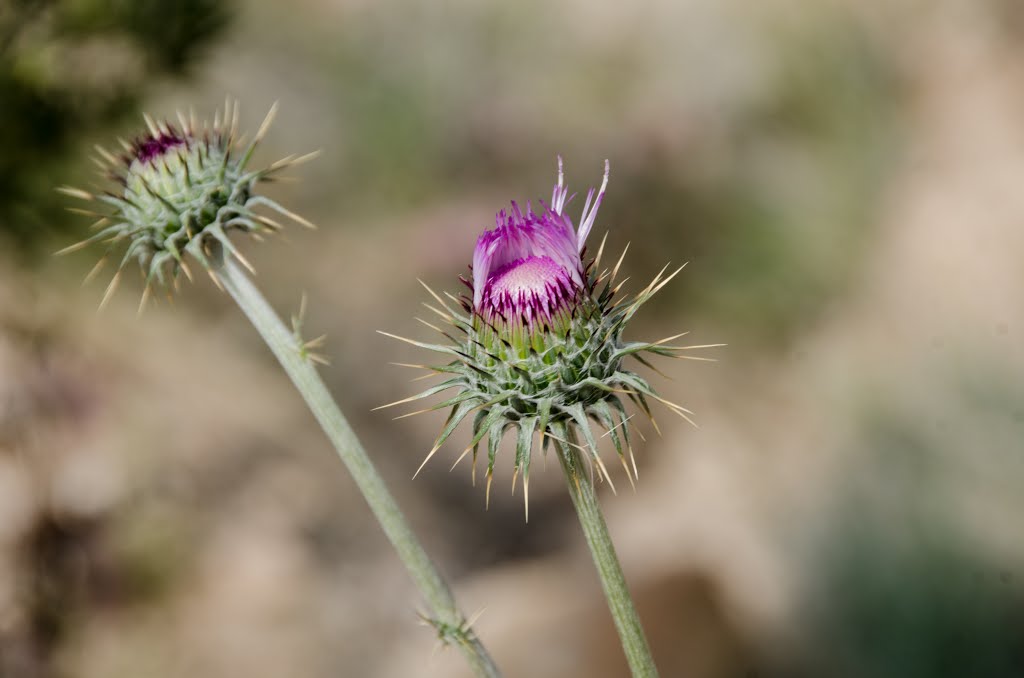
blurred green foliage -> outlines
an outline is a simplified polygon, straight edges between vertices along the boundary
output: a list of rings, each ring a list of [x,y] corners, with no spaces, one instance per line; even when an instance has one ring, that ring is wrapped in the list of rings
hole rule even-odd
[[[53,199],[52,188],[82,174],[79,145],[136,110],[141,98],[159,78],[186,73],[198,54],[226,27],[230,15],[224,0],[3,0],[0,4],[0,231],[20,246],[29,247],[69,223],[60,202]]]
[[[817,667],[807,675],[883,678],[932,678],[936,676],[968,676],[1008,678],[1024,675],[1024,571],[1011,554],[1000,557],[966,517],[983,504],[981,515],[1005,515],[1009,526],[1021,510],[1020,491],[1024,468],[1017,452],[1024,430],[1024,391],[989,370],[974,369],[964,378],[954,372],[952,388],[940,390],[952,403],[899,405],[899,400],[882,395],[865,410],[855,445],[863,452],[848,470],[846,486],[820,524],[828,530],[817,535],[807,607],[805,647]],[[954,411],[959,425],[951,428],[943,415]],[[920,415],[916,407],[932,412]]]
[[[823,570],[825,578],[817,592],[816,613],[808,618],[807,649],[828,656],[817,656],[818,675],[865,678],[933,678],[937,676],[976,676],[988,678],[1012,678],[1024,674],[1024,595],[1020,573],[985,561],[941,536],[900,541],[886,538],[878,525],[857,525],[853,514],[846,526],[831,542],[833,548]]]
[[[654,146],[639,166],[617,167],[615,189],[627,198],[610,200],[605,222],[630,229],[631,253],[653,263],[664,257],[667,242],[680,259],[693,262],[673,285],[652,301],[652,308],[683,305],[687,314],[701,314],[741,337],[747,348],[779,345],[813,323],[858,270],[896,147],[897,83],[882,49],[866,33],[835,19],[778,36],[774,83],[744,107],[723,113],[723,121],[708,121],[709,135],[696,139],[686,155],[666,153]]]

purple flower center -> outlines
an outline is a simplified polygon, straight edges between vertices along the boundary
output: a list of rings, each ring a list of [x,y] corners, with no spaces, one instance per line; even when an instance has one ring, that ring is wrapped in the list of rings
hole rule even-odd
[[[544,292],[546,285],[564,275],[564,269],[547,256],[530,256],[512,262],[496,271],[488,282],[488,286],[490,295],[511,294],[539,294]]]
[[[559,174],[549,207],[541,203],[542,210],[535,212],[528,203],[524,211],[513,201],[510,210],[497,213],[495,228],[480,234],[474,250],[472,269],[473,308],[488,322],[497,319],[513,323],[521,322],[531,327],[538,323],[543,327],[551,328],[574,314],[586,284],[581,252],[603,198],[608,178],[608,162],[600,191],[588,191],[578,232],[563,211],[569,196],[563,180],[561,159],[559,157]]]
[[[158,157],[163,155],[169,150],[176,147],[187,144],[186,139],[172,131],[168,133],[162,133],[156,136],[150,136],[140,140],[135,143],[135,159],[143,163],[149,162]]]
[[[495,314],[507,320],[521,318],[530,324],[539,321],[548,321],[562,308],[575,297],[578,288],[569,271],[549,257],[531,255],[511,262],[494,271],[486,282],[482,297],[481,310],[488,315]]]

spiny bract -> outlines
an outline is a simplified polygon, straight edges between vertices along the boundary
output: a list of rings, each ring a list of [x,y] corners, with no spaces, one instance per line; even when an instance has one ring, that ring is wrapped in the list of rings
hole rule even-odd
[[[106,213],[78,210],[99,219],[93,224],[96,234],[59,252],[64,254],[98,241],[108,243],[107,251],[89,277],[96,273],[116,246],[125,241],[128,245],[104,297],[104,304],[115,289],[123,268],[134,259],[142,267],[146,280],[143,305],[154,283],[167,287],[169,280],[176,282],[179,269],[192,279],[184,254],[190,254],[209,271],[214,248],[230,254],[251,269],[226,235],[232,229],[256,235],[281,229],[280,224],[255,210],[261,205],[308,227],[312,224],[273,201],[254,192],[255,185],[290,167],[316,156],[316,152],[299,157],[290,156],[259,170],[246,169],[253,152],[268,130],[277,110],[274,104],[257,133],[247,145],[238,135],[238,107],[229,100],[211,123],[198,124],[194,116],[179,115],[180,127],[168,122],[156,122],[145,115],[148,132],[131,143],[121,140],[124,152],[119,158],[98,145],[96,162],[122,189],[92,192],[70,187],[57,189],[68,195],[105,205]]]
[[[617,297],[623,282],[615,282],[625,251],[611,271],[601,268],[603,241],[595,259],[584,266],[584,247],[606,190],[610,170],[606,161],[602,187],[588,192],[578,230],[563,212],[569,198],[559,157],[559,173],[550,204],[535,212],[528,203],[525,211],[513,202],[510,210],[498,213],[496,228],[480,235],[474,252],[471,281],[463,279],[472,295],[459,298],[446,294],[448,301],[427,288],[440,307],[424,304],[454,328],[457,335],[425,323],[443,334],[451,344],[433,344],[387,335],[451,357],[445,365],[412,365],[448,376],[442,383],[384,408],[428,397],[454,389],[458,394],[422,412],[451,407],[449,418],[424,462],[430,459],[464,419],[473,413],[471,442],[455,463],[472,451],[474,474],[479,445],[487,438],[487,499],[500,440],[511,429],[517,429],[513,487],[520,472],[524,480],[524,501],[528,504],[528,478],[535,434],[540,433],[545,450],[550,438],[562,445],[575,445],[578,431],[600,476],[612,483],[598,452],[593,423],[600,427],[612,442],[631,482],[637,475],[623,395],[650,417],[649,398],[661,402],[690,422],[689,410],[660,398],[644,378],[623,366],[629,356],[651,368],[643,353],[679,357],[679,351],[716,346],[669,346],[679,335],[654,342],[630,342],[623,339],[623,329],[639,308],[682,270],[666,275],[667,265],[646,288],[628,300]]]

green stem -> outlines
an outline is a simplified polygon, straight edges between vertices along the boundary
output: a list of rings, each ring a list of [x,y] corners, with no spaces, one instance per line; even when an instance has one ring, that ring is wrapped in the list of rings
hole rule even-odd
[[[594,562],[632,674],[636,678],[653,678],[658,675],[641,624],[631,597],[598,501],[593,483],[583,467],[583,460],[575,445],[574,431],[569,431],[569,444],[559,444],[559,458],[566,477],[569,491]]]
[[[211,267],[217,279],[246,315],[274,354],[306,402],[345,464],[388,538],[435,615],[430,621],[443,641],[457,644],[478,677],[497,678],[500,674],[489,655],[456,606],[453,594],[414,535],[399,508],[351,427],[331,396],[303,347],[301,339],[288,330],[250,279],[232,260],[228,259]]]

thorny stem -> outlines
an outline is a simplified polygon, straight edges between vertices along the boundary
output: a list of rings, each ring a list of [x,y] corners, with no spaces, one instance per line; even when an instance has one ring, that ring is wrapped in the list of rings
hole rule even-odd
[[[656,678],[658,674],[638,616],[632,600],[597,498],[592,479],[583,468],[583,458],[579,453],[574,430],[569,430],[569,444],[562,442],[558,443],[558,456],[565,474],[570,495],[575,508],[602,585],[629,667],[634,678]]]
[[[384,531],[435,615],[434,619],[428,620],[438,632],[442,641],[457,644],[478,677],[497,678],[500,674],[493,661],[457,607],[451,591],[414,535],[399,508],[346,419],[336,404],[296,336],[288,330],[250,279],[233,261],[225,257],[220,263],[212,263],[212,270],[218,280],[247,316],[290,377],[344,462]]]

